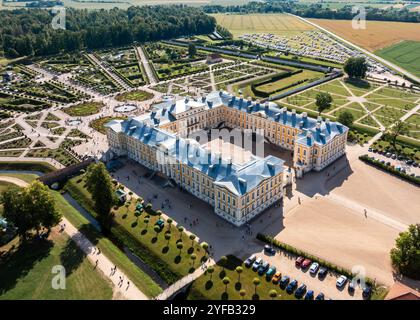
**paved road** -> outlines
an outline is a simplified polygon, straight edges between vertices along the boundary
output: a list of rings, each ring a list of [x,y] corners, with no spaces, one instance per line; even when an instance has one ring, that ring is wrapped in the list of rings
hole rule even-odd
[[[420,82],[420,78],[417,77],[406,70],[380,57],[370,52],[369,51],[358,46],[349,41],[348,41],[332,32],[322,27],[317,24],[310,21],[304,18],[295,15],[289,14],[327,33],[338,39],[343,42],[371,57],[376,60],[390,67],[403,74],[404,74],[418,82]]]
[[[156,78],[149,61],[141,46],[137,46],[136,49],[137,54],[140,59],[150,83],[151,84],[155,84],[159,82]]]

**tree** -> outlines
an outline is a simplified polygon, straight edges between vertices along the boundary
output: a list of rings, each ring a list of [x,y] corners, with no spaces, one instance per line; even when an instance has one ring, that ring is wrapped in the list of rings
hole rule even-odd
[[[194,254],[191,254],[190,258],[192,261],[192,267],[194,267],[194,263],[197,258],[196,254],[192,253]]]
[[[189,43],[188,48],[188,54],[190,58],[194,58],[195,54],[196,56],[197,51],[196,47],[193,43]]]
[[[137,219],[137,222],[139,217],[140,217],[141,213],[139,210],[135,210],[134,214]]]
[[[196,237],[194,234],[190,234],[189,238],[192,242],[191,245],[193,248],[194,245],[194,241]]]
[[[340,112],[338,117],[337,120],[339,122],[344,125],[348,127],[350,127],[353,125],[354,117],[352,113],[348,111],[342,111],[344,112]]]
[[[242,271],[243,273],[243,268],[241,266],[237,266],[235,270],[238,274],[238,283],[240,283],[240,278]]]
[[[320,116],[322,112],[330,107],[333,100],[330,94],[325,92],[319,92],[316,96],[316,104],[319,114]]]
[[[210,275],[209,281],[213,280],[212,279],[212,275],[214,272],[214,268],[211,266],[210,265],[207,269],[207,271]]]
[[[182,238],[182,236],[184,229],[182,226],[180,226],[176,229],[178,229],[180,235],[179,240],[183,239]]]
[[[255,288],[255,294],[257,294],[257,286],[261,285],[260,284],[260,279],[256,277],[253,279],[253,283]]]
[[[205,252],[205,257],[207,257],[209,245],[205,242],[203,242],[202,241],[201,246]]]
[[[143,221],[145,224],[145,229],[147,230],[148,229],[148,225],[150,221],[149,218],[145,217]]]
[[[367,69],[367,65],[366,61],[364,57],[350,57],[346,62],[344,66],[344,70],[350,78],[364,78],[366,75]]]
[[[179,257],[181,255],[181,251],[183,248],[183,243],[182,242],[178,242],[177,245],[177,249],[179,249]]]
[[[222,256],[220,259],[219,263],[222,267],[222,271],[224,272],[225,270],[225,266],[228,260],[229,259],[225,256]]]
[[[226,276],[227,277],[224,277],[222,281],[225,286],[225,294],[227,291],[227,287],[230,282],[231,282],[230,278]]]
[[[170,218],[168,218],[167,221],[168,227],[168,231],[170,231],[171,230],[171,226],[173,222],[174,221]]]
[[[169,242],[171,238],[171,234],[170,233],[166,233],[164,237],[165,237],[165,240],[167,240],[167,246],[169,246]]]
[[[161,230],[159,226],[157,225],[154,226],[154,230],[156,233],[156,237],[158,237],[158,235]]]
[[[105,166],[102,162],[98,162],[89,166],[86,173],[86,184],[87,188],[91,195],[94,202],[94,206],[95,210],[98,215],[99,219],[105,228],[109,228],[111,223],[111,208],[116,202],[114,190],[112,185],[112,181],[110,176],[107,171]]]
[[[387,134],[391,139],[391,143],[396,153],[397,151],[398,153],[397,144],[397,138],[401,135],[407,134],[409,129],[408,130],[408,125],[404,122],[398,119],[398,120],[389,126],[387,130]]]
[[[3,205],[3,216],[12,224],[16,227],[20,236],[22,241],[25,241],[28,237],[30,231],[34,230],[38,233],[42,228],[46,228],[49,231],[54,226],[58,224],[61,219],[61,214],[56,210],[55,201],[47,186],[36,180],[28,186],[22,190],[22,189],[11,187],[2,194],[0,201]]]
[[[273,301],[277,296],[277,291],[273,289],[271,291],[270,289],[269,295],[272,299]]]
[[[396,239],[396,243],[395,248],[391,249],[390,255],[393,266],[401,273],[414,279],[420,280],[420,224],[413,224],[409,226],[407,231],[400,233],[398,238]]]
[[[243,300],[246,295],[246,290],[245,289],[241,289],[239,293],[242,298]]]

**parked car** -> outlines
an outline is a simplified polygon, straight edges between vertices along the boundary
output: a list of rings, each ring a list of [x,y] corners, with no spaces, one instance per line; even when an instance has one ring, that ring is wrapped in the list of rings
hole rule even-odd
[[[281,277],[281,272],[279,271],[277,271],[272,278],[272,282],[275,284],[277,284],[279,281]]]
[[[386,162],[386,165],[389,166],[391,165],[391,162],[387,161],[389,162]]]
[[[315,275],[317,272],[320,266],[319,267],[319,263],[315,262],[314,261],[310,267],[310,274]]]
[[[322,266],[319,270],[318,274],[318,278],[321,279],[325,278],[328,273],[328,272],[327,268],[323,267]]]
[[[306,285],[305,284],[301,284],[296,290],[295,295],[296,298],[300,299],[305,293],[307,289]]]
[[[388,152],[384,155],[389,158],[389,156],[390,158],[392,154],[389,152]]]
[[[264,252],[269,254],[274,255],[276,251],[275,250],[274,248],[269,245],[265,245],[264,248]]]
[[[256,260],[256,256],[254,255],[252,255],[246,259],[244,263],[247,268],[248,266],[248,268],[252,266],[252,265],[255,261]]]
[[[301,267],[302,269],[306,269],[307,268],[311,265],[312,261],[310,259],[306,259],[302,262]]]
[[[287,285],[286,290],[286,292],[289,294],[293,293],[297,287],[298,286],[298,282],[297,280],[293,280]]]
[[[257,271],[257,270],[262,263],[263,261],[261,257],[258,257],[252,265],[252,269],[253,271]]]
[[[417,167],[416,168],[420,165],[416,162],[414,162],[413,165],[413,167]]]
[[[368,148],[368,151],[371,152],[372,152],[372,148]]]
[[[336,284],[337,288],[342,288],[345,284],[347,281],[347,277],[343,275],[342,275],[337,279]]]
[[[264,261],[259,267],[258,270],[258,274],[261,276],[268,270],[270,266],[269,263]]]
[[[308,290],[304,298],[304,300],[313,300],[314,298],[314,291],[312,290]]]
[[[362,294],[363,298],[367,299],[370,298],[372,291],[371,287],[367,286],[363,288]]]
[[[394,153],[391,157],[391,159],[395,160],[396,158],[397,160],[397,157]]]
[[[325,298],[324,294],[322,292],[318,294],[315,298],[315,300],[324,300]]]
[[[271,279],[274,275],[276,272],[276,267],[272,266],[271,266],[266,273],[266,277],[267,279]]]
[[[305,259],[305,258],[300,256],[296,259],[295,264],[295,266],[298,267],[300,267],[302,263]]]
[[[353,293],[355,290],[355,285],[352,280],[351,282],[350,280],[348,287],[348,289],[349,293]]]
[[[290,277],[288,276],[283,276],[280,281],[279,284],[280,287],[284,289],[288,284],[290,280]]]
[[[408,165],[412,165],[414,162],[414,160],[410,159],[406,161],[407,166]]]

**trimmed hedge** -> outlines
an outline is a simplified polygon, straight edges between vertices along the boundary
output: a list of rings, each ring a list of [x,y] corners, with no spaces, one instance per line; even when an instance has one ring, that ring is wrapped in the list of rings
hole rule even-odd
[[[320,258],[316,256],[309,254],[302,250],[296,248],[285,243],[279,241],[267,235],[262,234],[258,233],[256,237],[259,240],[272,245],[281,249],[282,250],[297,256],[302,256],[316,262],[332,271],[333,271],[339,274],[344,275],[349,278],[353,278],[355,275],[349,270],[338,266]],[[370,278],[366,278],[366,283],[373,288],[374,281]]]
[[[48,163],[44,162],[28,162],[24,161],[26,162],[0,162],[0,170],[8,170],[29,171],[35,171],[39,172],[46,173],[52,172],[57,170],[56,168]]]
[[[418,186],[420,186],[420,178],[414,177],[407,174],[403,172],[397,170],[391,166],[382,163],[378,160],[373,159],[371,158],[367,155],[363,155],[358,158],[362,161],[376,167],[388,172],[401,178],[408,181],[413,183]]]

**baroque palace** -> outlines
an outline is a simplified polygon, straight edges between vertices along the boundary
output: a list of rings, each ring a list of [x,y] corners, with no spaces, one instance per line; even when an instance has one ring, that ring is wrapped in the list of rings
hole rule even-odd
[[[222,124],[229,128],[238,128],[254,132],[261,131],[269,142],[289,150],[293,150],[293,164],[297,177],[310,170],[321,170],[345,153],[348,128],[338,122],[323,121],[321,117],[317,119],[308,117],[306,113],[296,114],[295,110],[289,111],[269,102],[262,104],[234,96],[222,91],[212,93],[198,100],[186,98],[176,101],[167,101],[154,106],[151,112],[125,120],[113,120],[106,124],[108,139],[111,151],[120,156],[125,155],[151,169],[161,172],[189,192],[213,206],[215,213],[239,227],[281,199],[283,195],[283,183],[284,161],[271,155],[262,158],[252,155],[246,162],[234,162],[230,154],[227,156],[201,145],[195,140],[184,138],[197,131],[218,127]]]

